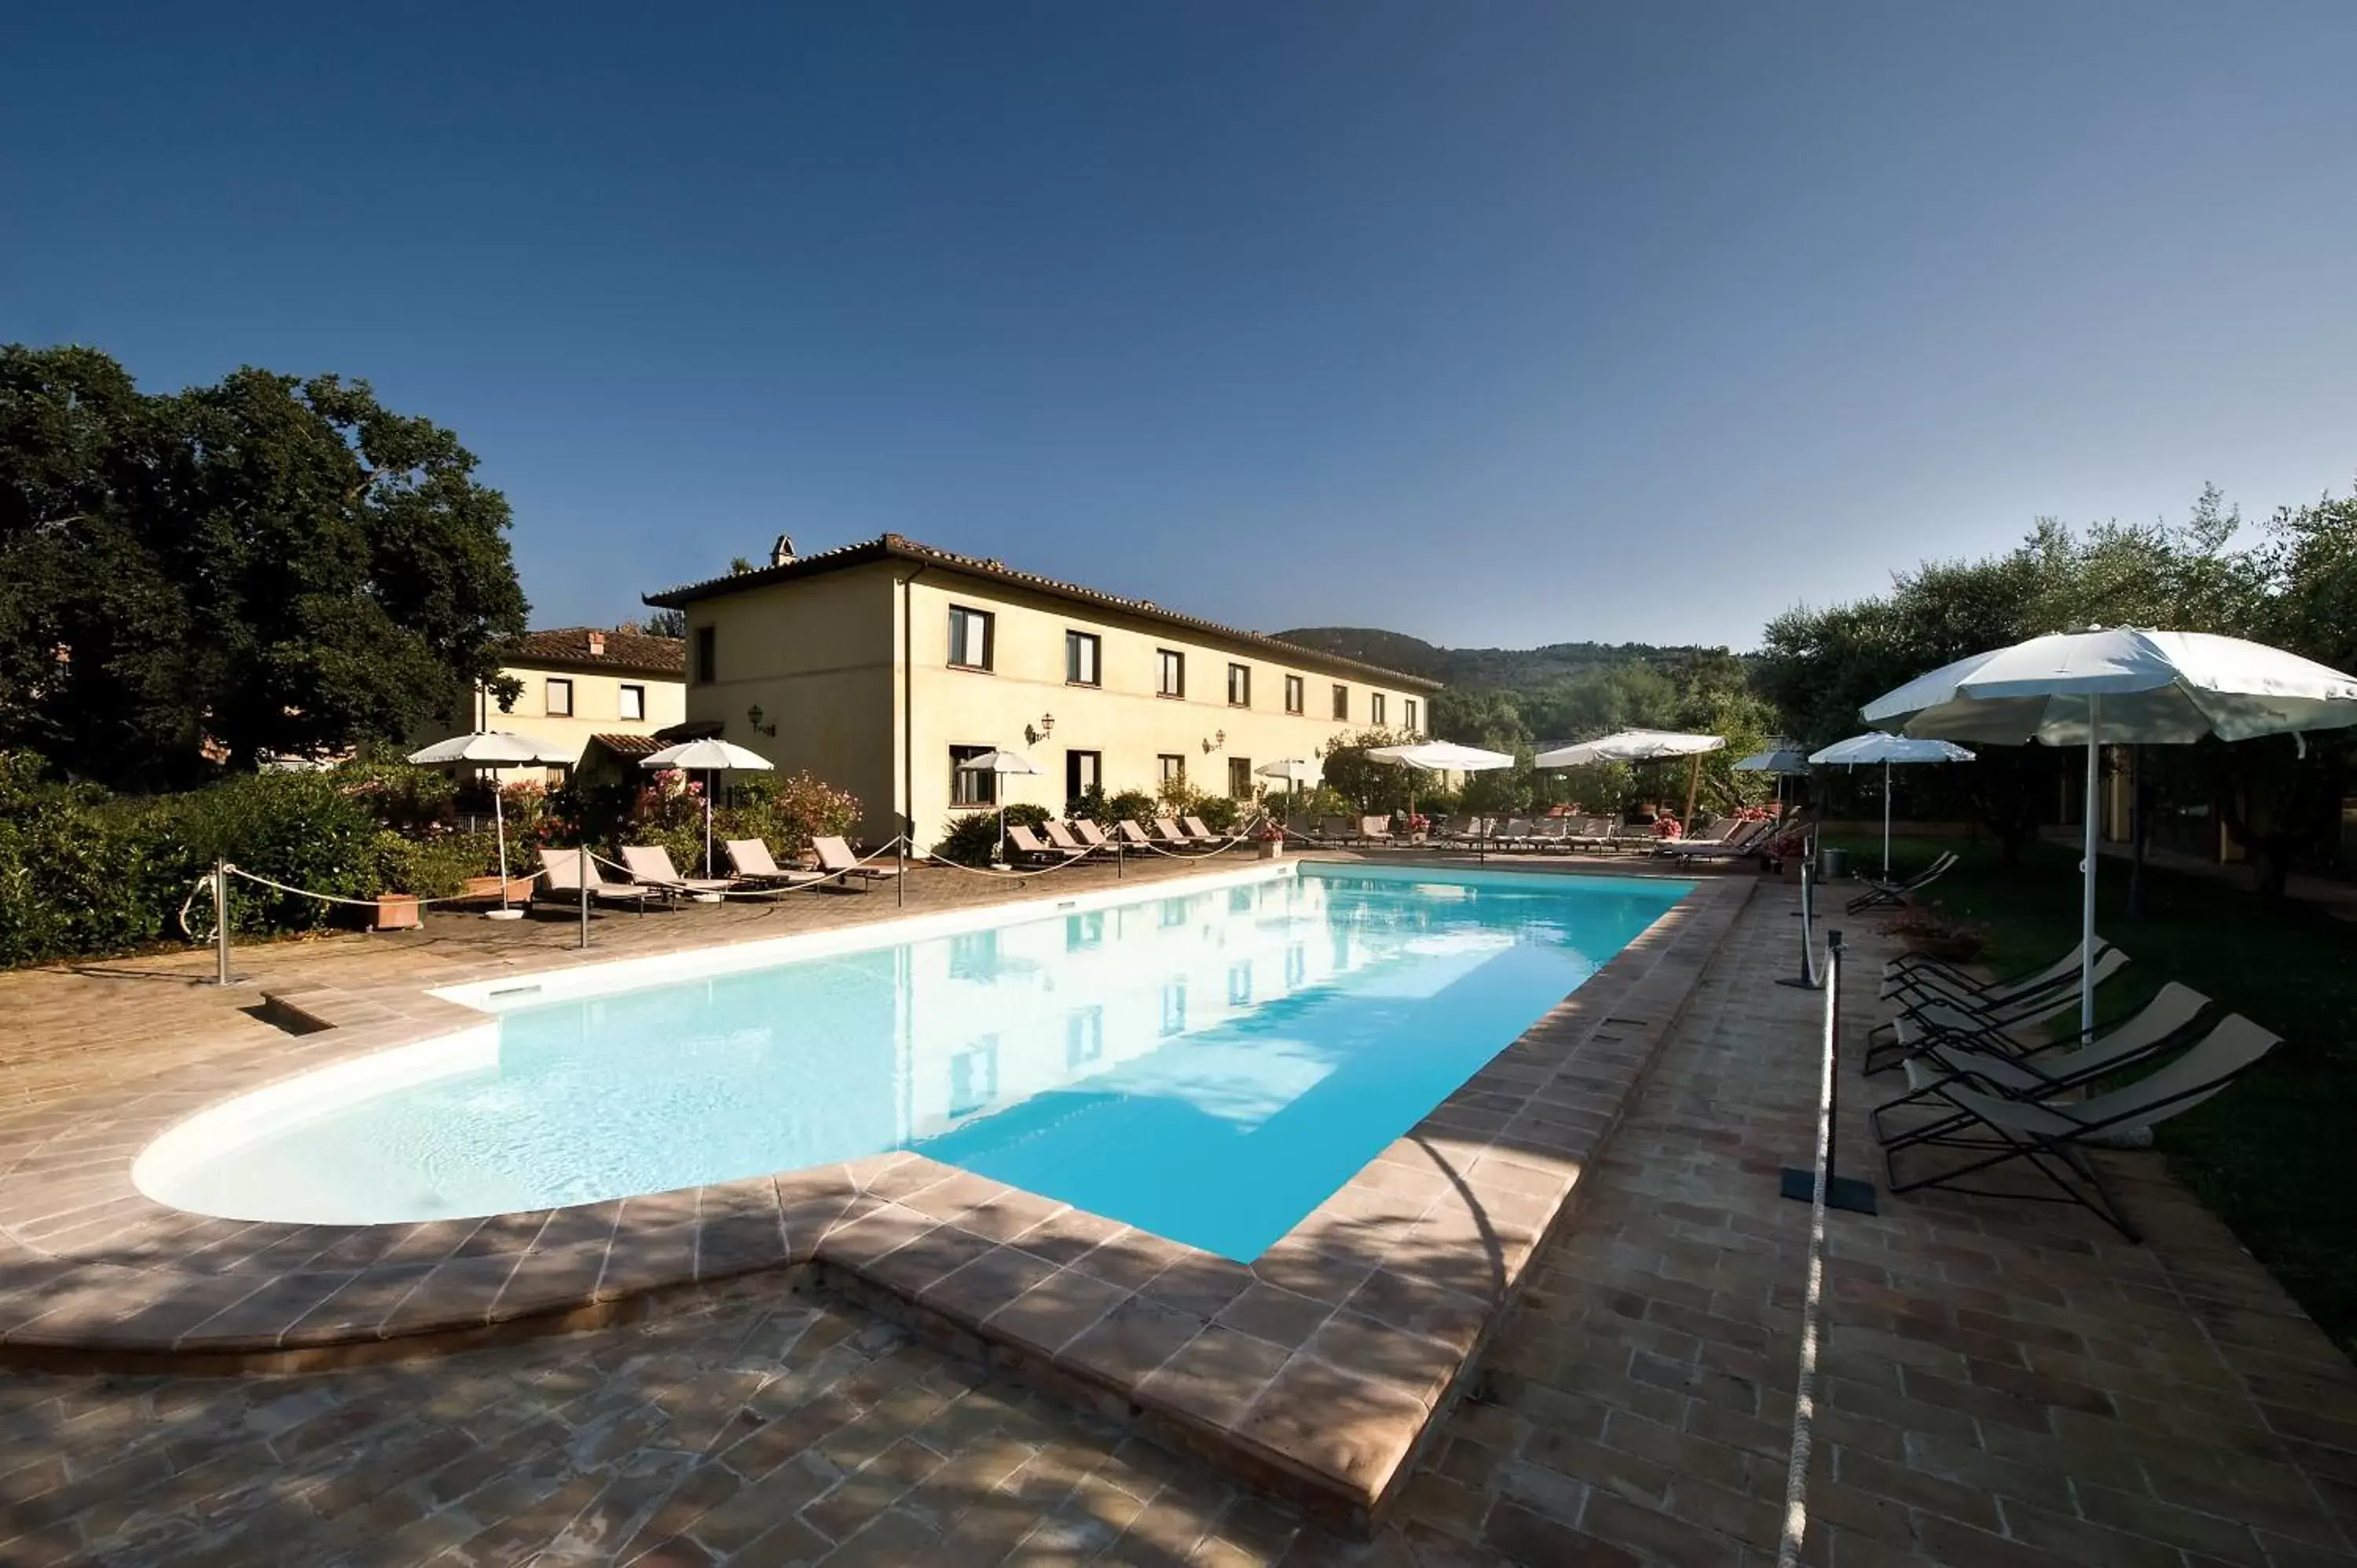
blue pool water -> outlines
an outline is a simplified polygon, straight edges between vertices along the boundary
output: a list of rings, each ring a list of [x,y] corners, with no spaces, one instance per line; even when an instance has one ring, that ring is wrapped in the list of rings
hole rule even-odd
[[[461,1217],[578,1203],[793,1169],[904,1147],[1241,1261],[1255,1257],[1659,916],[1690,883],[1308,865],[1289,875],[574,1000],[512,1008],[465,1051],[421,1054],[417,1071],[260,1117],[178,1168],[142,1176],[154,1196],[204,1213],[343,1223]]]

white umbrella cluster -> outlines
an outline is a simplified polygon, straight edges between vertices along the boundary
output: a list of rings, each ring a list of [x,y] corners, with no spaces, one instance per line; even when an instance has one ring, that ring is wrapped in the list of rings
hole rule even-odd
[[[1869,724],[1900,724],[1907,736],[2000,744],[2084,745],[2086,759],[2082,936],[2087,950],[2093,945],[2098,830],[2099,747],[2104,744],[2189,744],[2212,735],[2226,742],[2357,725],[2357,678],[2277,649],[2226,636],[2128,628],[2098,628],[2082,632],[2051,634],[1953,662],[1879,697],[1860,711]],[[2093,964],[2083,965],[2082,1026],[2093,1026]]]
[[[1478,772],[1512,767],[1515,759],[1510,755],[1445,741],[1428,741],[1405,745],[1370,748],[1366,754],[1370,758],[1401,766],[1416,772]],[[1414,815],[1415,795],[1412,788],[1410,797],[1410,815]]]
[[[1655,761],[1684,757],[1691,760],[1684,821],[1690,822],[1694,814],[1701,755],[1725,747],[1724,736],[1690,733],[1631,729],[1540,754],[1534,765],[1546,768],[1569,768],[1607,762],[1630,763]]]
[[[1900,764],[1975,761],[1975,753],[1944,740],[1894,736],[1878,731],[1856,736],[1820,750],[1807,757],[1809,764],[1852,766],[1880,763],[1883,768],[1883,839],[1882,873],[1887,879],[1890,874],[1890,848],[1892,818],[1891,766]]]

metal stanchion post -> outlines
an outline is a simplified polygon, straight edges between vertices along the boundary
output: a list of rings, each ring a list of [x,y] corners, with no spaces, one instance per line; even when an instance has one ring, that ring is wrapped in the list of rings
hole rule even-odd
[[[217,859],[213,875],[213,903],[216,924],[217,970],[216,985],[225,987],[235,983],[231,970],[231,944],[227,888],[229,866],[225,860]]]
[[[1833,1063],[1824,1103],[1830,1130],[1825,1142],[1825,1205],[1829,1208],[1872,1215],[1878,1212],[1876,1189],[1869,1181],[1837,1176],[1839,1052],[1841,978],[1844,966],[1844,939],[1840,930],[1828,931],[1824,1024],[1824,1051]],[[1813,1205],[1815,1189],[1815,1170],[1786,1167],[1781,1172],[1781,1192],[1785,1197]]]
[[[590,946],[589,927],[591,857],[585,843],[579,847],[578,899],[579,935],[578,948],[585,950]]]
[[[896,873],[895,876],[896,897],[896,907],[905,907],[905,886],[906,883],[908,834],[904,832],[896,840]]]

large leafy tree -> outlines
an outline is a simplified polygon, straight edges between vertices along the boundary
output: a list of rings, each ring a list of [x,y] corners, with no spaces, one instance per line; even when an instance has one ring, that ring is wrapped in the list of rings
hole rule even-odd
[[[365,382],[241,370],[216,384],[167,395],[141,393],[118,362],[93,349],[0,347],[0,746],[30,746],[78,774],[124,787],[165,787],[198,779],[217,758],[249,767],[264,752],[314,752],[405,736],[427,720],[462,714],[473,682],[496,679],[499,650],[523,632],[526,606],[510,552],[506,499],[471,478],[476,460],[447,429],[384,409]]]

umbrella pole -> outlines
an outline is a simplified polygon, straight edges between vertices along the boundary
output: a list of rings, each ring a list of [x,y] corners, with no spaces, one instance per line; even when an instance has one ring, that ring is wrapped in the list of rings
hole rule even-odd
[[[1887,882],[1890,876],[1890,848],[1892,816],[1891,786],[1891,763],[1886,758],[1884,786],[1884,822],[1882,868],[1883,878]]]
[[[2099,843],[2098,814],[2100,695],[2089,696],[2089,734],[2087,742],[2084,805],[2081,972],[2081,1020],[2083,1037],[2093,1034],[2094,1009],[2093,980],[2096,909],[2097,860]]]
[[[705,856],[704,875],[708,880],[714,876],[713,835],[713,792],[716,782],[716,774],[711,770],[707,770],[705,799]]]
[[[504,910],[509,908],[509,866],[504,840],[502,792],[494,773],[492,779],[495,812],[495,830],[498,845],[498,861],[500,884],[500,908]]]
[[[1699,752],[1690,757],[1690,776],[1683,826],[1685,831],[1691,832],[1695,807],[1698,788],[1699,768]]]

